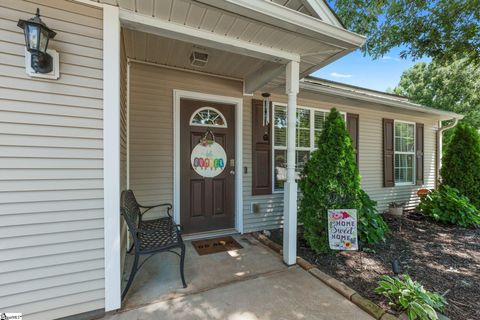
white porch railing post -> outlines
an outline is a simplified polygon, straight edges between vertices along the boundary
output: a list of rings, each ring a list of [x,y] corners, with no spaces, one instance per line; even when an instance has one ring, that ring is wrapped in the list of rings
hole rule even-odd
[[[287,179],[285,184],[284,197],[284,215],[283,260],[288,265],[292,265],[296,264],[297,224],[297,184],[295,178],[295,161],[296,133],[296,118],[297,96],[299,89],[299,63],[296,61],[290,61],[286,67],[286,94],[288,95],[287,116]]]

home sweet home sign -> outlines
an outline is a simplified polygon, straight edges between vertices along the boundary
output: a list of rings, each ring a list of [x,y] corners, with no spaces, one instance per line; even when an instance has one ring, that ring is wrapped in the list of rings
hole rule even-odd
[[[357,209],[330,209],[328,212],[328,223],[329,245],[332,250],[358,250],[357,223]]]

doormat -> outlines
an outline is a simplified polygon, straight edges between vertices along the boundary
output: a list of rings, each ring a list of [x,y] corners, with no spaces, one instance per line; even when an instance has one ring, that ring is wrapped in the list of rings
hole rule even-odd
[[[210,239],[202,240],[192,241],[192,244],[196,250],[199,255],[205,255],[215,253],[232,250],[241,249],[243,248],[237,241],[230,236],[225,236],[227,237],[222,237]]]

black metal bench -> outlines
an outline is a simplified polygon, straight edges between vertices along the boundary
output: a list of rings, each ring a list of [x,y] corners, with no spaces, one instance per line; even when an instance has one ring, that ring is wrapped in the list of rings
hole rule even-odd
[[[153,255],[157,253],[167,251],[177,254],[180,258],[180,271],[182,282],[185,289],[187,287],[184,276],[185,246],[181,234],[181,227],[175,224],[170,212],[173,206],[167,203],[150,206],[143,206],[138,203],[132,190],[127,190],[122,192],[121,199],[121,213],[124,217],[133,239],[133,244],[129,251],[129,253],[134,249],[135,256],[134,261],[128,281],[125,288],[122,293],[122,301],[125,296],[132,283],[136,273],[142,267],[143,263],[138,267],[139,257],[142,255]],[[166,207],[168,216],[151,220],[144,220],[143,216],[150,210],[159,207]],[[172,250],[176,248],[180,248],[180,253]]]

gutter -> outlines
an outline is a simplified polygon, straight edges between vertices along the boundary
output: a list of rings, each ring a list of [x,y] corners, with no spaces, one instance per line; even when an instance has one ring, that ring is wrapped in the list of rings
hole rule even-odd
[[[437,132],[437,147],[436,176],[435,187],[438,187],[439,184],[441,179],[440,171],[442,166],[443,150],[443,133],[448,130],[454,128],[458,123],[459,119],[460,118],[456,117],[452,119],[453,123],[447,126],[443,127],[441,125],[442,121],[439,121],[439,129]]]
[[[406,99],[396,98],[380,94],[367,93],[348,88],[337,88],[320,83],[302,79],[300,82],[300,88],[303,90],[318,93],[328,94],[345,98],[349,98],[357,100],[369,102],[381,105],[395,107],[401,109],[420,112],[429,114],[433,114],[458,119],[463,119],[462,115],[452,112],[426,107],[422,105],[410,102]]]

